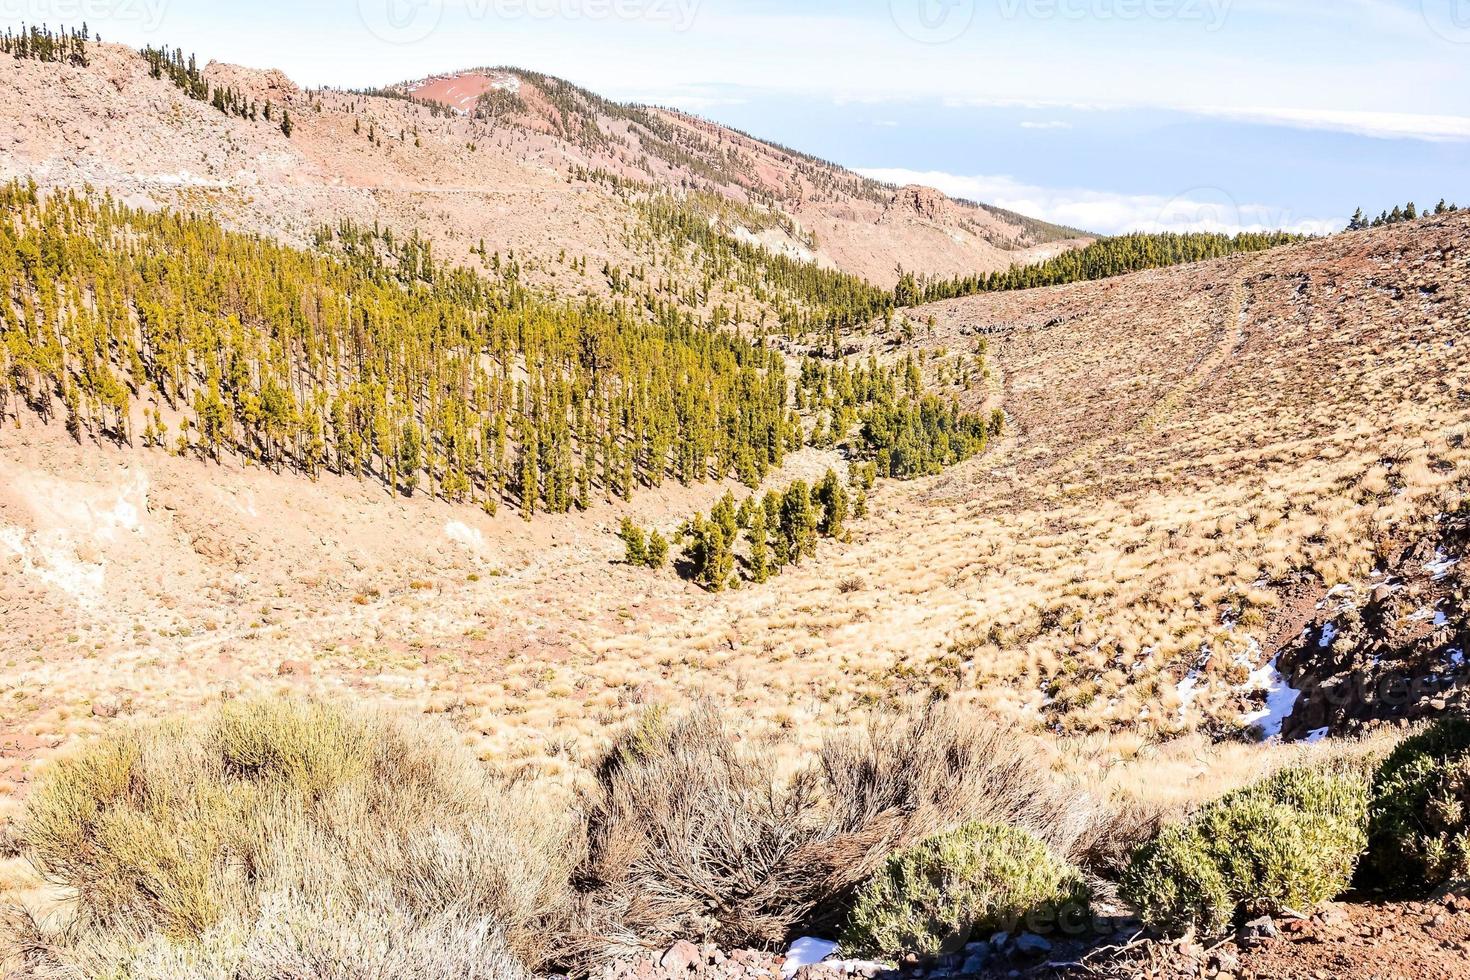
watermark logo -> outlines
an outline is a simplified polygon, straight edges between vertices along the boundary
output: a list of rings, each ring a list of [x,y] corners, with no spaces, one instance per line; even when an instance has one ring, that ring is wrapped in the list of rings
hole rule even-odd
[[[386,43],[401,45],[418,43],[430,37],[438,28],[443,19],[444,9],[443,0],[358,0],[360,19],[369,32]]]
[[[890,0],[890,11],[893,22],[903,34],[915,41],[926,44],[941,44],[953,41],[964,35],[973,24],[976,13],[975,0]]]
[[[1470,44],[1470,0],[1421,0],[1421,8],[1424,19],[1432,31],[1447,41],[1457,44]]]
[[[1002,17],[1009,20],[1021,19],[1111,22],[1170,21],[1199,24],[1209,33],[1222,29],[1228,18],[1233,0],[999,0]]]
[[[1248,226],[1239,204],[1228,192],[1216,187],[1196,187],[1175,196],[1162,207],[1151,231],[1200,232],[1234,234]]]
[[[0,0],[0,21],[11,23],[65,25],[69,28],[78,27],[84,22],[91,25],[124,23],[137,26],[149,33],[156,32],[162,25],[168,6],[168,0]]]
[[[1225,26],[1234,0],[997,0],[996,14],[1004,21],[1034,20],[1039,21],[1109,22],[1170,21],[1200,25],[1207,32],[1217,32]],[[941,44],[957,40],[971,29],[977,17],[977,0],[890,0],[890,10],[893,22],[903,34],[920,43]],[[1470,0],[1447,0],[1451,3],[1470,5]],[[1446,0],[1423,0],[1428,4]]]
[[[1326,235],[1342,230],[1347,219],[1303,217],[1289,208],[1257,203],[1242,204],[1230,193],[1219,187],[1203,186],[1186,190],[1164,203],[1153,220],[1141,223],[1136,230],[1147,232],[1196,232],[1232,235],[1243,233],[1267,233],[1282,231],[1304,234]]]
[[[675,32],[684,32],[693,26],[700,0],[463,0],[456,4],[456,15],[471,23],[488,21],[505,22],[520,20],[551,21],[640,21],[669,25]],[[417,43],[426,39],[442,26],[445,14],[444,0],[359,0],[361,20],[371,34],[386,42],[400,45]]]

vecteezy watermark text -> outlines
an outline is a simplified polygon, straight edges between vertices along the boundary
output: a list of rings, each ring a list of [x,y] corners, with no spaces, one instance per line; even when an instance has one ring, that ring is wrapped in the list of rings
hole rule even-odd
[[[1012,20],[1020,18],[1134,22],[1149,20],[1163,21],[1168,20],[1203,24],[1208,31],[1216,31],[1225,25],[1233,0],[996,0],[1004,19]]]
[[[141,26],[143,30],[153,32],[161,27],[170,0],[0,0],[0,21],[38,26],[42,24],[69,29],[79,28],[84,22],[95,28],[99,25],[124,23]]]
[[[938,44],[956,40],[970,30],[980,13],[994,11],[1003,21],[1056,20],[1114,22],[1132,22],[1149,20],[1197,23],[1211,33],[1225,26],[1233,0],[890,0],[890,9],[894,23],[907,36],[922,43]]]
[[[676,32],[686,32],[694,23],[701,0],[455,0],[454,9],[458,18],[474,22],[504,22],[522,20],[555,21],[640,21],[667,25]],[[444,23],[446,0],[358,0],[360,19],[370,32],[381,40],[396,44],[416,43],[429,37]]]

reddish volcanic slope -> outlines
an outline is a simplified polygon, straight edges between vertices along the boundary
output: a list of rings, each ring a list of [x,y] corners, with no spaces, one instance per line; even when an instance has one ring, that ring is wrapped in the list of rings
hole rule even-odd
[[[496,88],[517,91],[520,86],[519,79],[508,73],[490,73],[470,72],[456,75],[435,76],[407,86],[408,90],[420,101],[435,102],[464,113],[470,112],[483,94]]]

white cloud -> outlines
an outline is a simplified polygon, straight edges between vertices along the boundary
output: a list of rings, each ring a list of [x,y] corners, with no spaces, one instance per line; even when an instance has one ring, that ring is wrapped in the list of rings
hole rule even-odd
[[[947,97],[942,103],[949,108],[1016,108],[1061,110],[1090,113],[1125,110],[1160,110],[1245,123],[1334,132],[1384,139],[1410,139],[1432,142],[1470,142],[1470,117],[1457,115],[1291,107],[1194,105],[1162,102],[1114,103],[1047,101]],[[1021,124],[1023,128],[1060,128],[1065,125],[1040,124],[1027,121]]]
[[[1248,107],[1237,108],[1219,107],[1198,107],[1185,110],[1197,114],[1243,122],[1316,130],[1326,130],[1384,139],[1412,139],[1434,142],[1455,142],[1470,141],[1470,117],[1460,116],[1368,111]]]
[[[891,168],[859,168],[861,174],[893,184],[919,184],[934,187],[951,196],[985,202],[1039,218],[1103,234],[1117,234],[1132,231],[1207,231],[1233,234],[1249,231],[1285,230],[1313,234],[1326,234],[1342,230],[1346,217],[1308,218],[1262,204],[1238,201],[1224,189],[1208,187],[1191,188],[1173,196],[1127,194],[1080,188],[1048,188],[1026,184],[1006,176],[964,176],[935,171],[919,171]]]
[[[635,100],[648,105],[670,107],[684,110],[693,113],[702,113],[722,106],[747,105],[748,99],[737,97],[701,95],[689,93],[664,93],[643,97]]]
[[[1072,128],[1072,124],[1068,122],[1058,120],[1036,121],[1028,120],[1021,123],[1021,128],[1031,130],[1067,130]]]

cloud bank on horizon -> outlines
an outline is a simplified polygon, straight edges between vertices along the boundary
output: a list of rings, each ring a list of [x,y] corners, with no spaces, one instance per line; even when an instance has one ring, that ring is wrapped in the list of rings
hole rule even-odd
[[[952,197],[983,202],[1056,223],[1106,235],[1134,232],[1208,232],[1230,234],[1283,230],[1306,234],[1330,234],[1342,230],[1343,222],[1338,218],[1305,218],[1266,204],[1236,201],[1224,188],[1198,187],[1170,197],[1145,194],[1127,194],[1081,188],[1059,189],[1028,185],[1007,176],[965,176],[936,171],[918,171],[900,168],[861,168],[859,172],[874,179],[899,185],[918,184],[933,187]]]

